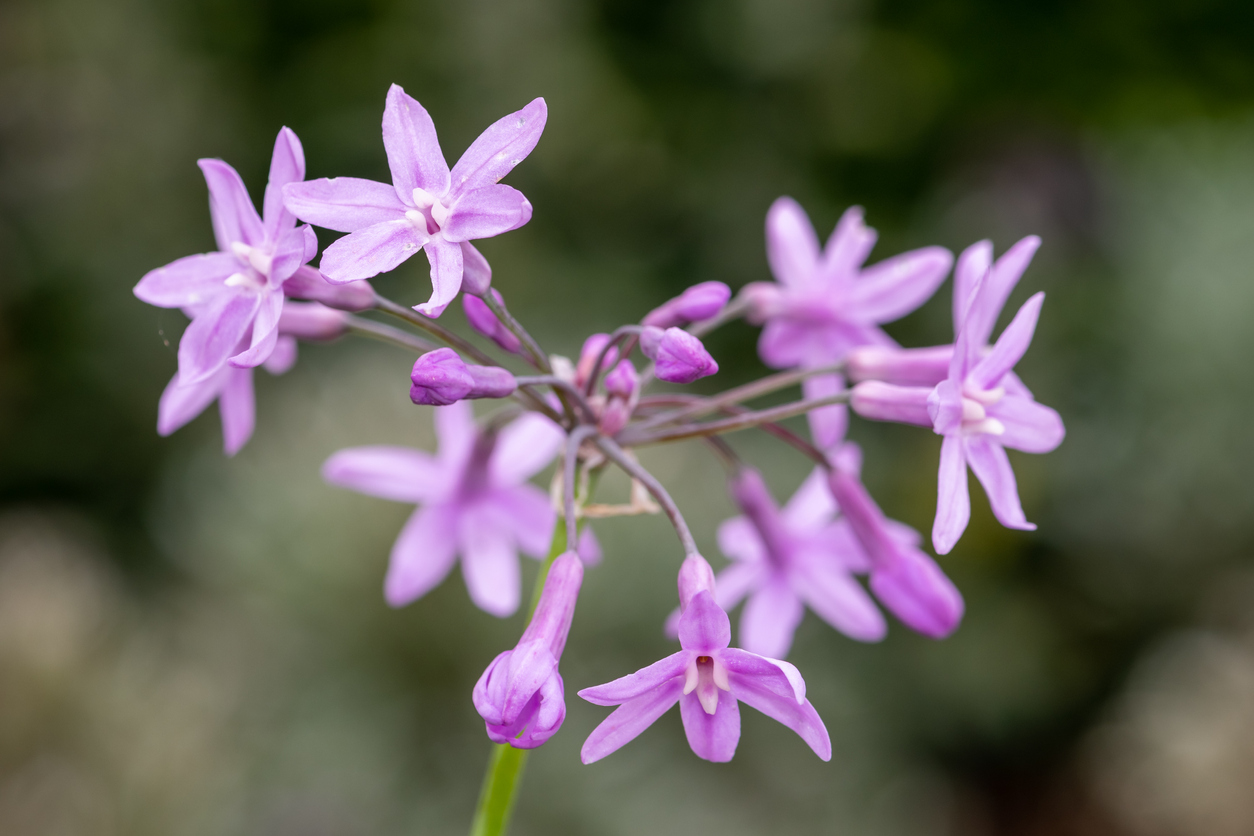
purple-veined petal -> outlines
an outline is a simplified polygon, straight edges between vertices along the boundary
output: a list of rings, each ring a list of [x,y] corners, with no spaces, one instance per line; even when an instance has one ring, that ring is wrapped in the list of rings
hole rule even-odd
[[[290,184],[283,189],[286,207],[300,220],[328,229],[344,232],[355,232],[364,228],[403,217],[408,208],[397,196],[395,189],[391,185],[354,177],[337,177]]]
[[[184,257],[147,273],[134,288],[135,296],[146,303],[163,308],[170,308],[201,305],[210,302],[213,298],[227,290],[224,283],[227,278],[240,270],[240,264],[233,254],[215,252]]]
[[[279,334],[273,351],[262,365],[270,374],[276,376],[284,374],[292,368],[297,361],[298,353],[297,339],[293,336],[284,334]]]
[[[806,533],[817,531],[830,522],[837,509],[827,485],[825,474],[821,468],[816,467],[802,484],[783,508],[782,515],[789,528],[800,533]]]
[[[679,700],[681,713],[686,736],[691,749],[698,757],[711,762],[722,763],[732,761],[740,736],[740,719],[738,702],[732,694],[719,690],[717,707],[713,715],[706,713],[695,692],[683,695]]]
[[[288,184],[303,181],[305,174],[305,163],[302,145],[296,134],[290,128],[282,127],[277,137],[272,155],[268,181],[263,197],[263,222],[267,238],[272,241],[278,239],[282,231],[294,224],[294,217],[284,206],[283,188]]]
[[[650,726],[679,700],[683,689],[683,680],[677,678],[666,681],[652,690],[624,703],[607,717],[588,737],[581,750],[581,761],[585,764],[590,764],[607,756],[635,738]]]
[[[436,199],[442,198],[449,189],[449,169],[440,148],[435,127],[429,114],[419,102],[405,93],[399,85],[393,84],[388,91],[382,125],[383,139],[396,192],[403,202],[411,202],[414,188],[422,188]]]
[[[318,239],[313,227],[306,224],[306,225],[299,227],[304,241],[303,263],[310,261],[317,254],[318,248]]]
[[[167,436],[181,428],[200,414],[217,398],[225,382],[228,371],[224,370],[200,382],[189,385],[180,384],[179,375],[173,377],[161,395],[159,402],[157,430],[160,436]]]
[[[887,626],[882,614],[859,583],[843,567],[832,560],[830,555],[812,552],[798,573],[801,582],[796,585],[797,591],[812,611],[835,629],[857,641],[872,642],[881,640],[886,634]],[[782,655],[765,653],[763,655],[780,657]]]
[[[183,383],[191,384],[202,380],[218,371],[232,354],[236,353],[240,342],[251,324],[261,302],[260,296],[249,293],[225,295],[217,299],[188,325],[181,338],[178,351],[180,377]]]
[[[430,273],[433,291],[431,296],[427,302],[413,307],[414,309],[431,318],[437,318],[452,301],[460,290],[463,272],[463,257],[460,245],[438,237],[427,242],[424,247],[430,264]]]
[[[467,241],[462,241],[460,245],[463,259],[463,267],[462,288],[469,294],[481,296],[489,292],[492,275],[491,268],[485,257],[471,244]],[[510,333],[516,342],[517,338]]]
[[[782,658],[788,654],[796,630],[804,614],[804,609],[797,595],[782,577],[775,577],[765,583],[750,596],[741,615],[739,630],[740,646],[753,653],[774,658]]]
[[[236,368],[253,368],[265,362],[273,351],[278,339],[278,324],[284,302],[284,294],[276,291],[263,296],[254,319],[251,345],[248,349],[230,357],[229,364]]]
[[[964,613],[964,604],[961,594],[932,558],[917,549],[900,549],[895,559],[875,569],[870,578],[870,586],[880,601],[911,629],[935,639],[945,638],[956,629]]]
[[[830,737],[820,717],[808,700],[800,703],[763,686],[762,682],[753,678],[734,674],[729,675],[731,696],[791,729],[824,761],[831,761],[831,746]]]
[[[1012,369],[1025,353],[1031,342],[1044,298],[1044,292],[1038,292],[1026,301],[1003,332],[989,353],[972,368],[967,378],[968,382],[982,389],[986,389],[996,386],[1004,375]]]
[[[730,559],[747,563],[756,564],[766,560],[765,547],[757,530],[745,516],[730,518],[721,523],[717,531],[717,540],[720,550]]]
[[[960,254],[955,268],[952,307],[953,326],[955,336],[962,330],[976,291],[989,272],[993,257],[993,246],[991,241],[983,240],[968,247]]]
[[[848,409],[842,403],[810,410],[807,415],[810,431],[816,445],[822,449],[829,449],[844,440],[848,425]],[[838,374],[816,375],[805,379],[802,383],[802,391],[805,398],[810,399],[826,397],[837,394],[845,389],[845,382],[843,376]]]
[[[493,521],[490,515],[477,508],[465,510],[458,521],[458,540],[462,557],[462,571],[469,595],[476,606],[488,613],[502,618],[511,615],[517,610],[520,599],[520,573],[515,543],[509,533]]]
[[[429,236],[419,230],[406,218],[371,225],[340,238],[325,249],[320,264],[320,270],[329,282],[341,284],[366,279],[393,269],[418,252],[428,241]]]
[[[379,445],[350,448],[339,451],[327,459],[322,468],[322,478],[329,483],[368,495],[402,502],[426,503],[438,501],[444,497],[452,486],[446,470],[435,459],[425,452],[409,448]]]
[[[584,689],[578,692],[579,696],[585,700],[596,705],[607,706],[625,703],[642,696],[676,678],[682,678],[695,656],[693,652],[681,650],[662,659],[636,672],[604,684]]]
[[[516,485],[526,481],[548,465],[561,448],[565,439],[565,433],[548,418],[537,413],[526,413],[501,430],[489,466],[493,484],[503,486]]]
[[[827,242],[822,261],[822,276],[825,284],[829,289],[848,288],[850,282],[871,252],[877,239],[876,231],[866,226],[862,207],[854,206],[845,211]]]
[[[583,563],[574,551],[565,551],[554,560],[546,577],[542,593],[531,620],[524,632],[519,644],[520,649],[527,642],[538,641],[545,645],[555,658],[560,658],[567,639],[584,573]]]
[[[781,197],[775,201],[769,209],[766,221],[766,235],[768,260],[771,270],[777,281],[792,288],[801,288],[815,284],[820,256],[819,241],[812,224],[804,210],[796,201],[788,197]]]
[[[726,614],[717,604],[709,592],[703,590],[694,595],[681,616],[678,631],[682,648],[707,655],[714,651],[728,646],[731,637],[730,622]]]
[[[1061,418],[1055,410],[1028,398],[1007,393],[999,402],[987,408],[989,416],[998,419],[1003,425],[1006,431],[996,439],[1001,445],[1029,453],[1048,453],[1058,447],[1065,435],[1065,428]]]
[[[247,442],[253,433],[255,425],[255,400],[252,369],[230,369],[225,372],[225,378],[219,397],[219,409],[223,433],[225,455],[234,456]]]
[[[198,161],[210,193],[210,208],[215,237],[220,250],[230,253],[232,243],[240,242],[253,246],[261,246],[264,242],[263,225],[240,177],[233,167],[221,160],[204,158]]]
[[[441,229],[446,240],[456,242],[493,237],[523,225],[531,218],[532,206],[521,192],[507,185],[495,184],[464,193],[450,209],[450,214]]]
[[[489,725],[499,725],[502,720],[500,708],[503,703],[504,687],[503,677],[497,676],[500,671],[507,670],[508,661],[515,651],[511,649],[498,654],[485,669],[472,690],[472,701],[479,713]]]
[[[421,597],[440,583],[447,575],[455,562],[456,548],[455,526],[456,516],[447,506],[432,505],[417,509],[406,522],[393,546],[384,586],[385,598],[390,606],[401,607]]]
[[[959,434],[945,436],[941,450],[938,474],[938,506],[932,534],[933,546],[938,554],[948,554],[964,532],[970,518],[970,504],[963,439]]]
[[[886,259],[862,271],[860,277],[851,284],[848,297],[850,309],[847,318],[864,323],[881,323],[893,321],[913,311],[930,298],[948,274],[953,262],[953,255],[942,247],[926,247]]]
[[[298,227],[290,226],[280,232],[267,278],[268,288],[277,289],[301,267],[311,256],[306,255],[308,249],[306,232],[311,229],[307,226]],[[314,251],[316,255],[316,245]]]
[[[538,142],[547,121],[547,107],[544,98],[536,98],[523,108],[500,119],[485,130],[464,153],[452,169],[450,196],[455,197],[485,186],[496,184],[529,154]]]
[[[967,462],[983,486],[988,497],[995,517],[1006,527],[1024,530],[1036,530],[1036,525],[1027,521],[1020,503],[1014,473],[1003,447],[997,440],[985,434],[977,434],[964,439],[965,454]]]
[[[992,266],[985,281],[986,285],[968,313],[969,321],[968,326],[971,330],[973,339],[980,347],[988,343],[997,319],[1008,298],[1020,279],[1041,243],[1040,238],[1033,234],[1022,239],[1005,252]]]
[[[716,653],[716,660],[726,669],[729,678],[751,679],[780,696],[799,704],[804,701],[806,693],[806,685],[797,668],[789,662],[769,658],[738,648],[727,648]]]
[[[532,557],[541,558],[547,554],[550,546],[556,513],[547,494],[533,485],[524,484],[495,490],[490,495],[489,503],[493,514],[513,535],[522,551]]]

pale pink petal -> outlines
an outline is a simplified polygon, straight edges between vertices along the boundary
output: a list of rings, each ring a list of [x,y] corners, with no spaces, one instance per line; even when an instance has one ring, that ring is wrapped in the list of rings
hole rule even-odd
[[[146,303],[165,308],[197,306],[207,303],[226,290],[224,283],[227,278],[241,269],[241,265],[234,255],[221,252],[215,252],[184,257],[147,273],[134,288],[135,296]]]
[[[851,281],[868,257],[877,239],[876,231],[866,226],[862,207],[854,206],[845,211],[827,242],[823,256],[821,275],[826,286],[833,289],[850,287]]]
[[[1008,298],[1031,261],[1041,242],[1039,237],[1032,235],[1022,239],[1005,252],[992,266],[978,299],[970,310],[968,327],[972,330],[973,339],[981,346],[986,345],[989,341],[998,317]]]
[[[722,553],[732,560],[753,564],[760,563],[766,559],[766,552],[758,531],[746,517],[741,516],[729,519],[721,523],[717,531],[717,542]]]
[[[904,549],[897,552],[893,560],[886,565],[878,567],[871,575],[870,584],[877,597],[904,623],[914,630],[935,639],[945,638],[956,629],[963,615],[964,603],[960,592],[929,556],[917,549]]]
[[[585,764],[590,764],[604,758],[635,738],[652,724],[679,700],[683,689],[683,679],[672,679],[650,691],[625,703],[609,715],[588,737],[581,750],[581,761]]]
[[[268,294],[263,297],[254,320],[251,346],[245,351],[239,353],[230,358],[229,363],[236,368],[253,368],[265,362],[274,350],[278,337],[278,323],[284,303],[284,295],[277,291]]]
[[[1027,300],[1003,332],[990,352],[970,370],[967,381],[980,388],[987,389],[997,385],[1022,357],[1030,345],[1044,299],[1044,292],[1039,292]]]
[[[522,226],[530,220],[532,213],[531,205],[521,192],[507,185],[495,184],[464,193],[450,208],[450,213],[442,228],[443,235],[447,241],[459,242],[475,239],[489,238]]]
[[[998,441],[987,435],[981,434],[965,438],[965,453],[967,462],[983,486],[988,497],[995,517],[1006,527],[1024,530],[1036,530],[1036,525],[1027,521],[1019,499],[1014,473],[1004,449]]]
[[[353,177],[321,179],[287,185],[283,191],[286,207],[297,217],[303,221],[328,229],[344,232],[354,232],[376,224],[396,220],[404,215],[409,207],[398,198],[395,190],[391,185]]]
[[[239,175],[233,167],[221,160],[215,159],[202,159],[197,161],[206,180],[210,194],[210,210],[216,240],[221,251],[231,252],[232,243],[239,242],[253,246],[261,246],[264,242],[264,233],[262,223]]]
[[[730,674],[729,678],[731,687],[731,696],[791,729],[800,736],[813,751],[824,761],[830,761],[832,752],[830,737],[820,717],[808,700],[799,703],[795,700],[777,693],[753,677]],[[720,707],[723,700],[720,694]]]
[[[764,657],[739,648],[727,648],[716,653],[716,660],[729,672],[729,678],[752,679],[772,692],[789,700],[799,704],[805,700],[806,688],[804,680],[795,666],[785,661]]]
[[[766,233],[768,261],[773,274],[780,283],[797,289],[813,285],[816,280],[820,254],[818,238],[810,221],[804,210],[796,201],[788,197],[781,197],[775,201],[769,209],[766,221]]]
[[[223,431],[224,449],[228,456],[233,456],[245,445],[252,435],[255,424],[255,401],[253,381],[253,373],[251,369],[229,369],[225,374],[225,380],[219,396],[219,408]]]
[[[679,622],[678,633],[682,648],[707,655],[715,650],[727,647],[730,642],[731,634],[730,622],[725,612],[717,605],[709,592],[703,590],[695,595],[684,609]]]
[[[591,525],[585,525],[578,536],[577,543],[577,552],[584,565],[589,567],[599,565],[603,559],[603,551],[600,543]]]
[[[716,576],[715,601],[721,609],[728,610],[734,608],[751,591],[761,584],[765,574],[764,567],[759,564],[737,563],[726,568]],[[678,615],[675,617],[675,631],[673,636],[677,638],[678,622]]]
[[[310,233],[310,227],[306,226],[296,227],[290,225],[279,233],[267,278],[267,285],[273,289],[277,289],[301,267],[312,255],[306,254],[309,249],[306,233]],[[316,253],[316,242],[312,250]]]
[[[427,302],[413,307],[418,311],[431,318],[437,318],[456,296],[461,287],[463,271],[463,257],[460,245],[438,237],[426,243],[424,248],[430,264],[430,273],[433,291],[431,296]]]
[[[843,403],[811,410],[807,415],[810,431],[815,444],[822,449],[829,449],[844,440],[848,425],[848,409]],[[802,382],[802,391],[805,398],[810,399],[826,397],[840,393],[845,387],[844,376],[837,374],[811,376]]]
[[[328,483],[369,495],[401,502],[427,503],[437,501],[444,497],[450,488],[446,471],[428,453],[410,448],[380,445],[351,448],[339,451],[327,459],[322,468],[322,476]]]
[[[682,720],[689,745],[694,753],[705,760],[718,763],[729,762],[733,758],[740,736],[740,719],[738,702],[732,694],[719,690],[718,703],[714,715],[706,713],[695,692],[683,695],[679,700]]]
[[[459,401],[452,404],[434,408],[434,425],[439,447],[439,460],[452,472],[460,471],[469,455],[477,434],[473,411],[469,402]]]
[[[546,492],[530,484],[498,489],[492,492],[488,501],[494,515],[515,538],[521,551],[533,557],[542,558],[548,553],[557,514]]]
[[[229,372],[224,370],[202,381],[188,385],[181,385],[177,373],[171,380],[161,395],[159,402],[157,430],[160,436],[168,436],[195,418],[217,398]]]
[[[814,553],[797,574],[803,582],[796,584],[797,591],[811,610],[830,625],[842,633],[858,641],[873,642],[881,640],[886,633],[886,623],[882,614],[859,583],[840,565],[828,555]],[[763,653],[768,656],[780,654]]]
[[[182,336],[178,351],[180,375],[183,384],[191,384],[202,380],[218,371],[232,354],[237,353],[239,344],[252,322],[262,299],[255,294],[232,294],[220,297],[190,323]]]
[[[886,259],[862,271],[858,279],[851,283],[848,298],[849,309],[845,316],[851,320],[864,323],[881,323],[893,321],[913,311],[930,298],[948,274],[953,262],[953,255],[942,247],[926,247]]]
[[[528,155],[538,142],[547,120],[547,107],[543,98],[536,98],[523,108],[500,119],[487,128],[462,155],[451,171],[451,196],[455,197],[472,190],[497,183]]]
[[[491,267],[485,257],[471,244],[467,241],[461,241],[460,246],[463,258],[463,267],[462,288],[469,294],[481,296],[489,292],[492,275]],[[510,337],[516,339],[511,332]]]
[[[305,174],[305,163],[302,145],[296,134],[289,128],[283,127],[278,134],[272,155],[268,181],[263,198],[263,220],[267,237],[272,241],[277,240],[282,231],[294,224],[294,216],[284,208],[283,188],[288,184],[303,181]]]
[[[516,485],[526,481],[547,466],[565,443],[565,433],[551,420],[541,414],[529,412],[512,422],[500,431],[489,465],[492,484],[503,486]]]
[[[393,84],[388,92],[382,126],[384,143],[396,193],[407,204],[411,203],[414,188],[421,188],[437,199],[443,198],[449,187],[449,169],[440,148],[434,124],[429,114],[418,101],[407,95],[399,85]]]
[[[799,598],[783,578],[775,577],[759,587],[749,598],[742,613],[739,628],[739,644],[750,652],[768,657],[779,658],[786,656],[791,645],[795,631],[805,612]]]
[[[392,607],[401,607],[424,595],[444,579],[454,564],[456,555],[455,514],[446,506],[434,505],[417,509],[409,518],[394,544],[385,581],[385,599]]]
[[[953,326],[955,336],[962,330],[976,291],[989,272],[993,257],[993,246],[991,241],[984,240],[967,247],[960,255],[955,266],[952,306]]]
[[[427,243],[429,236],[419,230],[407,219],[402,219],[378,223],[340,238],[325,249],[320,264],[320,270],[328,281],[341,284],[366,279],[393,269],[415,254]]]
[[[942,444],[938,477],[938,506],[932,534],[933,545],[938,554],[947,554],[953,547],[964,532],[970,518],[970,506],[963,441],[960,435],[946,435]]]
[[[823,352],[823,331],[826,326],[810,323],[801,323],[785,317],[769,320],[763,328],[759,338],[758,351],[764,363],[773,368],[788,368],[807,365],[807,360]]]
[[[782,510],[782,516],[790,529],[802,534],[817,531],[829,523],[838,509],[827,485],[826,475],[821,468],[816,467],[798,489]]]
[[[996,439],[1003,446],[1031,453],[1047,453],[1058,447],[1065,435],[1065,428],[1061,418],[1055,410],[1028,398],[1008,394],[995,404],[987,408],[988,415],[1001,421],[1006,431]]]
[[[263,363],[263,367],[272,375],[283,375],[293,367],[298,357],[298,349],[296,337],[281,334],[277,339],[274,349],[269,358]]]
[[[473,508],[461,515],[458,524],[458,539],[462,560],[463,575],[471,600],[482,610],[498,617],[507,617],[517,610],[520,600],[520,572],[515,544],[509,532],[497,526],[488,514]]]
[[[585,700],[596,705],[607,706],[625,703],[649,692],[677,677],[683,677],[688,666],[695,658],[695,654],[688,651],[679,651],[636,672],[604,684],[584,689],[578,692],[579,696]]]

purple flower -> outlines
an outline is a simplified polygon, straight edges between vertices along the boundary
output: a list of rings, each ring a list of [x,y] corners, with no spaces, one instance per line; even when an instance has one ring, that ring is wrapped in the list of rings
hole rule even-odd
[[[517,336],[502,324],[485,302],[477,296],[467,293],[462,296],[463,308],[469,324],[477,332],[491,339],[504,350],[511,353],[520,353],[521,343]],[[488,289],[499,305],[504,303],[501,295],[493,288]]]
[[[344,284],[332,284],[317,270],[305,264],[298,269],[283,284],[283,291],[290,298],[303,299],[320,303],[328,307],[351,312],[358,312],[374,307],[376,297],[372,286],[366,281],[357,281]]]
[[[656,363],[656,374],[659,379],[668,382],[686,384],[718,372],[718,365],[697,337],[677,327],[662,329],[646,325],[640,336],[640,347],[643,354]]]
[[[288,300],[284,305],[279,321],[280,343],[285,335],[310,341],[332,341],[348,332],[348,315],[341,310],[328,307],[316,302],[301,303]]]
[[[383,139],[392,176],[392,185],[348,177],[316,180],[293,185],[283,192],[289,209],[302,219],[325,228],[351,233],[326,248],[319,267],[332,282],[359,281],[393,269],[423,248],[430,262],[433,292],[428,302],[414,307],[426,316],[437,317],[454,298],[465,280],[473,293],[486,293],[491,274],[486,260],[468,241],[491,237],[524,225],[531,218],[532,206],[520,192],[498,182],[536,147],[548,113],[543,98],[535,99],[524,108],[497,121],[475,140],[450,172],[439,145],[434,125],[425,108],[395,84],[388,92],[383,121]]]
[[[346,449],[331,456],[323,466],[323,477],[330,483],[386,499],[419,504],[393,546],[385,587],[385,597],[392,606],[402,606],[422,596],[445,577],[460,553],[464,578],[473,603],[500,618],[512,614],[519,605],[520,585],[517,549],[536,558],[547,554],[555,513],[546,494],[526,481],[549,463],[564,441],[561,429],[538,413],[527,413],[495,434],[477,430],[470,405],[464,401],[435,409],[435,425],[441,448],[437,457],[411,448],[375,446]]]
[[[452,348],[440,348],[422,355],[415,363],[412,370],[410,396],[414,404],[444,406],[464,399],[495,398],[507,397],[516,390],[517,384],[513,375],[503,368],[491,366],[467,365]]]
[[[259,217],[237,172],[222,160],[202,159],[198,161],[209,187],[211,215],[218,252],[185,257],[146,274],[134,289],[135,295],[147,303],[166,308],[181,308],[193,319],[181,338],[178,352],[180,388],[192,387],[212,377],[226,379],[220,372],[227,363],[238,370],[262,365],[276,346],[284,282],[317,253],[317,239],[309,227],[297,227],[295,217],[283,207],[280,192],[285,185],[300,181],[304,175],[304,156],[299,140],[289,128],[283,128],[276,139],[264,201],[263,216]],[[232,384],[242,391],[243,384]]]
[[[642,321],[642,325],[666,328],[685,325],[714,316],[726,305],[732,293],[726,284],[716,281],[708,281],[689,287],[681,295],[670,300],[647,314]]]
[[[506,743],[519,750],[537,748],[548,740],[560,727],[565,718],[564,685],[558,666],[570,628],[583,575],[582,559],[574,552],[568,551],[556,558],[551,566],[534,615],[515,648],[503,652],[494,658],[475,685],[472,696],[475,708],[484,719],[488,736],[494,743]]]
[[[678,702],[689,746],[701,758],[715,762],[731,761],[740,737],[739,702],[743,702],[794,730],[824,762],[831,759],[831,744],[825,725],[805,696],[805,683],[794,665],[729,647],[731,632],[728,616],[713,599],[713,573],[702,557],[691,554],[680,571],[679,586],[682,613],[679,623],[680,651],[623,678],[578,692],[583,699],[598,705],[618,707],[591,733],[581,750],[582,761],[586,764],[602,759],[635,738]]]

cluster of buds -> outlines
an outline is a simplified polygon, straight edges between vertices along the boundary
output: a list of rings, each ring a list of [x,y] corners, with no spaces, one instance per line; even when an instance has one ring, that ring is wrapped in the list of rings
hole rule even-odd
[[[596,762],[631,740],[677,702],[692,751],[711,762],[731,759],[740,736],[739,703],[748,704],[796,732],[825,761],[832,747],[798,670],[784,660],[806,608],[852,640],[874,642],[886,636],[889,612],[910,629],[939,640],[956,630],[964,601],[913,529],[886,516],[861,482],[862,452],[845,438],[850,409],[865,419],[922,425],[943,436],[932,546],[939,555],[953,549],[969,521],[968,464],[984,487],[999,522],[1029,530],[1005,448],[1044,454],[1060,444],[1065,431],[1057,412],[1038,403],[1012,370],[1031,342],[1044,294],[1032,296],[994,342],[995,321],[1040,243],[1026,237],[995,261],[988,241],[963,251],[954,271],[953,345],[901,348],[879,327],[912,312],[933,295],[954,267],[950,251],[930,246],[864,266],[877,238],[856,207],[847,211],[824,247],[800,205],[785,197],[766,215],[767,258],[775,281],[751,283],[734,296],[722,282],[701,283],[608,334],[589,335],[576,362],[547,353],[505,307],[486,260],[470,242],[516,229],[531,219],[532,206],[520,192],[499,182],[538,144],[548,112],[541,98],[490,126],[450,170],[423,106],[393,85],[387,96],[382,128],[391,184],[346,177],[305,182],[302,146],[287,127],[279,135],[260,217],[235,171],[219,160],[202,160],[218,252],[183,258],[144,276],[134,293],[149,304],[181,308],[192,320],[179,343],[179,371],[160,401],[158,429],[166,435],[219,399],[228,454],[244,444],[253,424],[252,367],[286,370],[294,360],[296,339],[326,340],[350,333],[381,339],[418,354],[410,379],[411,400],[434,407],[439,453],[385,446],[344,449],[325,462],[324,478],[337,486],[419,506],[396,539],[384,587],[389,604],[406,606],[441,582],[459,559],[471,600],[491,615],[509,617],[521,604],[518,552],[546,560],[539,603],[517,646],[492,660],[472,692],[490,739],[517,748],[537,748],[558,731],[567,712],[560,661],[573,621],[585,565],[599,559],[600,548],[579,518],[594,516],[587,477],[617,466],[649,500],[616,507],[618,513],[664,511],[680,542],[679,606],[666,627],[682,649],[631,675],[578,693],[594,705],[619,706],[585,741],[582,760]],[[668,490],[635,458],[632,448],[702,438],[727,466],[729,492],[742,514],[723,523],[716,540],[730,563],[716,577]],[[775,373],[714,395],[647,391],[655,379],[682,386],[719,372],[701,336],[739,317],[762,327],[758,354]],[[815,470],[781,508],[759,473],[720,436],[756,427],[812,460]],[[421,251],[429,260],[432,296],[412,309],[378,296],[366,281]],[[481,345],[461,338],[435,321],[459,293],[472,330],[490,342]],[[800,399],[760,410],[745,404],[788,387],[801,387]],[[297,221],[348,233],[326,248],[316,269],[316,233]],[[528,481],[560,457],[550,494]],[[470,399],[495,400],[503,406],[476,422]],[[727,611],[743,602],[736,649]],[[807,415],[809,438],[779,422]],[[393,316],[415,330],[386,324],[367,313]]]

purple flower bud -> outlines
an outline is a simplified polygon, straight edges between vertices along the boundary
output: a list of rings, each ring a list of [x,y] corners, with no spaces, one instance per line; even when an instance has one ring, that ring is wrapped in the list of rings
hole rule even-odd
[[[706,560],[699,554],[691,554],[685,559],[679,571],[677,581],[681,612],[686,609],[688,605],[696,595],[702,592],[707,592],[713,595],[715,588],[715,577],[712,569]]]
[[[610,340],[610,335],[602,333],[594,333],[587,338],[582,348],[576,368],[575,384],[582,387],[591,375],[593,366],[601,352]],[[617,348],[611,348],[607,354],[602,365],[602,370],[609,368],[617,361],[619,352]]]
[[[357,312],[374,307],[375,293],[368,281],[356,281],[345,284],[333,284],[327,281],[318,270],[306,265],[297,269],[282,285],[283,292],[289,297],[319,302],[329,307],[351,312]]]
[[[411,399],[415,404],[443,406],[465,399],[506,397],[515,391],[517,384],[512,374],[498,367],[484,366],[468,366],[455,351],[449,348],[441,348],[423,355],[415,362],[411,375]]]
[[[519,339],[498,320],[496,316],[482,299],[470,294],[462,294],[463,306],[468,322],[475,331],[491,339],[504,350],[513,353],[518,353],[521,346]],[[497,302],[502,304],[502,296],[494,289],[488,289]]]
[[[902,386],[876,381],[866,381],[855,385],[851,391],[850,405],[858,415],[873,420],[899,422],[931,427],[933,422],[929,412],[928,400],[932,390],[927,388]]]
[[[343,335],[347,330],[348,313],[328,307],[316,302],[304,303],[285,300],[282,309],[278,323],[279,334],[293,336],[301,339],[315,341],[329,341]]]
[[[650,312],[642,321],[642,325],[663,328],[683,325],[714,316],[726,305],[732,293],[726,284],[716,281],[708,281],[688,288],[679,296],[672,299]]]
[[[461,288],[468,294],[476,296],[482,296],[489,291],[492,275],[491,267],[484,256],[472,245],[467,241],[461,243],[463,270]]]
[[[947,378],[949,366],[953,351],[952,344],[915,349],[902,349],[883,346],[864,346],[853,349],[846,357],[846,369],[853,382],[877,380],[892,384],[930,387]]]
[[[628,360],[622,360],[605,378],[604,384],[608,394],[624,398],[630,398],[635,395],[639,384],[638,375],[632,363]]]
[[[533,618],[514,649],[502,653],[493,660],[475,685],[472,698],[477,711],[484,719],[490,740],[523,749],[537,748],[548,740],[560,727],[565,717],[564,688],[558,665],[569,631],[583,575],[582,561],[574,551],[568,551],[556,558],[551,566]]]
[[[656,372],[659,379],[668,382],[686,384],[706,376],[717,373],[719,367],[698,338],[681,329],[673,327],[664,330],[654,327],[644,327],[640,337],[641,351],[656,363]]]

